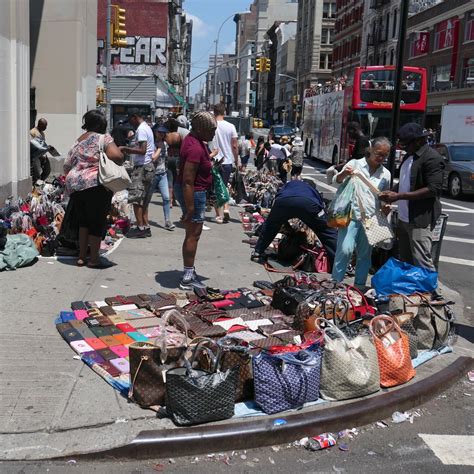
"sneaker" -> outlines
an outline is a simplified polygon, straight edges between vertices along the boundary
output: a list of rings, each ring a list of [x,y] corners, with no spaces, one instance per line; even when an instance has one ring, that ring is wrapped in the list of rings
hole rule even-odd
[[[140,238],[145,238],[147,237],[146,232],[146,230],[141,230],[137,227],[133,227],[126,235],[127,238],[135,239]]]
[[[224,223],[228,223],[230,220],[230,213],[226,211],[224,211],[223,222]]]
[[[145,237],[150,237],[152,236],[151,229],[152,228],[148,227],[147,228],[146,227],[144,231],[145,233]]]
[[[202,230],[205,231],[209,231],[212,229],[209,227],[204,224],[203,225]]]
[[[262,264],[266,262],[266,258],[263,255],[258,252],[254,250],[251,254],[250,259],[252,261]]]
[[[170,221],[166,221],[165,224],[165,229],[169,231],[174,231],[174,230],[176,226],[172,223]]]
[[[195,272],[194,272],[193,276],[189,279],[182,278],[179,285],[180,289],[184,291],[193,291],[195,287],[202,288],[200,287],[205,287],[205,286],[198,278]]]

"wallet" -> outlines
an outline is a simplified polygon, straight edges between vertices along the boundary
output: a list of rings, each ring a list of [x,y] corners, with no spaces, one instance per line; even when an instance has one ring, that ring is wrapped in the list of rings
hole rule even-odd
[[[140,318],[136,320],[131,320],[127,322],[135,329],[144,328],[155,327],[159,325],[160,323],[159,319],[155,316],[156,317],[144,318]]]
[[[113,336],[110,335],[106,336],[102,336],[101,335],[100,340],[106,344],[109,348],[115,346],[120,345],[120,342]]]
[[[83,339],[91,338],[95,338],[96,336],[92,331],[87,325],[86,325],[76,328],[76,330],[82,335]]]
[[[125,320],[122,316],[118,315],[110,315],[112,316],[107,316],[110,321],[114,324],[116,325],[121,324],[125,324]]]
[[[97,351],[102,358],[107,361],[111,359],[113,359],[117,357],[117,353],[116,355],[111,349],[107,347],[108,348],[97,350]]]
[[[104,349],[108,346],[105,343],[98,338],[97,337],[94,337],[90,338],[85,338],[86,343],[94,349],[95,350]]]
[[[130,371],[130,366],[128,361],[124,358],[120,357],[121,358],[112,359],[108,362],[113,366],[116,367],[121,373],[128,374]]]
[[[125,311],[129,310],[138,309],[136,305],[134,304],[127,304],[125,305],[116,305],[112,306],[113,310],[117,312],[118,311]]]
[[[119,369],[118,369],[114,366],[107,360],[105,362],[98,364],[100,367],[104,369],[107,373],[113,377],[118,377],[121,373]],[[114,354],[114,358],[116,358],[116,354]]]
[[[137,332],[131,332],[127,333],[129,337],[133,338],[135,342],[147,342],[149,339],[145,336],[144,335]]]
[[[136,341],[133,339],[126,334],[122,332],[119,334],[114,334],[115,339],[119,341],[123,346],[128,345]]]
[[[75,320],[76,318],[73,312],[71,311],[61,311],[59,316],[62,322],[64,323],[71,320]]]
[[[64,332],[74,328],[73,327],[69,322],[62,322],[64,323],[60,323],[56,324],[56,328],[61,335],[64,333],[62,332]]]
[[[90,351],[82,354],[82,357],[85,362],[89,365],[90,365],[97,363],[101,363],[105,361],[105,359],[96,351]]]
[[[142,308],[146,307],[147,303],[146,301],[145,301],[137,295],[131,295],[133,296],[128,296],[127,298],[131,303],[136,305],[138,308]]]
[[[91,331],[95,336],[96,337],[111,336],[110,331],[109,333],[108,328],[104,327],[96,326],[98,327],[91,327],[90,329]]]
[[[76,301],[71,303],[71,309],[74,310],[86,310],[87,308],[86,304],[82,301]]]
[[[117,323],[116,325],[121,331],[125,333],[130,332],[134,332],[135,330],[135,328],[128,323],[124,322],[122,323]]]
[[[86,310],[87,309],[97,308],[98,306],[96,302],[91,301],[87,301],[85,302],[84,302],[86,306]]]
[[[83,340],[83,336],[76,330],[73,328],[70,329],[61,333],[62,337],[68,342],[71,343],[74,341],[78,341]],[[89,349],[92,350],[92,349],[93,348]]]
[[[71,346],[76,352],[80,353],[89,352],[93,350],[93,348],[84,340],[77,340],[69,342]]]
[[[116,306],[122,304],[117,298],[118,297],[107,297],[106,299],[105,297],[105,302],[110,306]]]
[[[96,318],[100,325],[104,327],[107,326],[113,326],[113,324],[111,320],[106,316],[100,315],[102,316],[96,316]]]
[[[118,357],[128,357],[129,355],[129,349],[123,345],[119,345],[117,346],[111,347],[111,351],[115,353]]]
[[[109,316],[116,315],[116,311],[110,306],[106,305],[107,306],[101,306],[99,309],[102,315],[107,316]]]
[[[88,317],[89,315],[87,311],[85,310],[74,310],[74,314],[76,318],[76,319],[81,321]]]
[[[134,309],[136,310],[122,311],[121,311],[117,314],[122,317],[127,321],[132,320],[137,320],[141,318],[143,318],[156,317],[153,312],[152,312],[147,309]]]

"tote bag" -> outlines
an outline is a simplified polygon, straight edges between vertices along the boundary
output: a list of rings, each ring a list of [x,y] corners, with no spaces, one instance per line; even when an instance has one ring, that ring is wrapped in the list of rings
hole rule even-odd
[[[104,135],[102,134],[99,139],[99,168],[98,175],[99,183],[114,193],[125,190],[131,185],[131,181],[125,167],[117,164],[108,158],[104,150]]]

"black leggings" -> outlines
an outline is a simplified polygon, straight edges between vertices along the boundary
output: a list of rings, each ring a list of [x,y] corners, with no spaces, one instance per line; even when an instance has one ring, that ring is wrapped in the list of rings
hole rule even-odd
[[[90,235],[103,238],[106,231],[106,222],[107,216],[111,208],[111,202],[113,193],[101,185],[100,185],[81,191],[75,192],[71,195],[71,200],[74,200],[74,211],[77,213],[79,226],[87,228]]]

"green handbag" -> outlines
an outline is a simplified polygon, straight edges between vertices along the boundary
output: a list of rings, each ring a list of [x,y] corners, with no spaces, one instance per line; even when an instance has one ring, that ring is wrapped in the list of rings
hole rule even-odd
[[[217,167],[213,165],[212,169],[213,183],[213,193],[215,194],[216,202],[217,207],[221,207],[228,202],[230,198],[228,190],[223,180]]]

